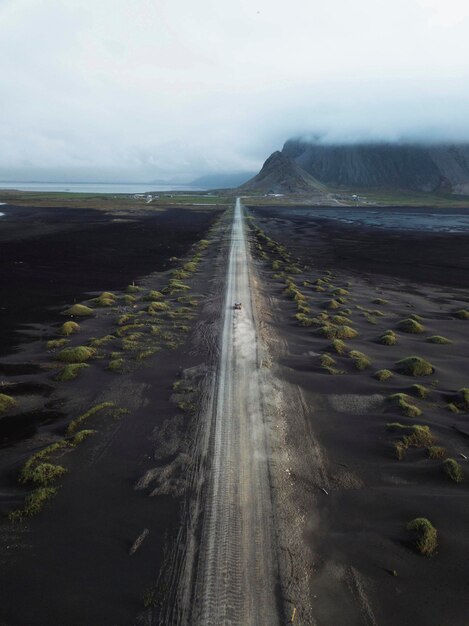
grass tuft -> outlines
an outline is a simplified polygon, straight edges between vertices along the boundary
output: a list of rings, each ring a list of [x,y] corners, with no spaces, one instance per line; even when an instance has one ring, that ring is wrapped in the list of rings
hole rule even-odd
[[[434,445],[436,446],[431,446],[427,448],[427,453],[429,458],[433,460],[440,460],[445,458],[447,453],[446,448],[439,446]]]
[[[435,552],[438,546],[437,535],[437,531],[427,518],[415,518],[407,524],[407,530],[411,532],[412,538],[412,542],[416,550],[423,556],[431,557]]]
[[[434,368],[431,363],[420,357],[415,356],[411,356],[400,360],[396,364],[398,371],[406,375],[413,376],[427,376],[433,374]]]
[[[63,338],[59,339],[54,339],[47,341],[46,346],[47,350],[52,350],[63,347],[63,346],[68,344],[69,343],[69,339]]]
[[[85,362],[92,358],[95,354],[94,349],[84,346],[79,346],[71,348],[66,348],[60,352],[57,356],[58,360],[63,362],[76,364]]]
[[[103,292],[98,297],[93,300],[96,305],[104,307],[109,307],[114,306],[116,302],[116,295],[110,292]]]
[[[379,343],[389,346],[397,344],[397,337],[393,330],[387,330],[379,339]]]
[[[413,418],[418,417],[423,413],[420,408],[414,405],[409,402],[410,397],[403,393],[396,393],[389,396],[389,400],[398,407],[405,416]]]
[[[93,407],[83,414],[70,422],[67,429],[67,434],[69,435],[75,433],[81,424],[87,420],[98,412],[116,407],[114,402],[103,402]]]
[[[56,495],[58,489],[51,487],[40,487],[27,496],[24,508],[13,512],[9,514],[9,519],[12,521],[19,521],[24,517],[30,517],[39,513],[44,507],[47,502]]]
[[[378,381],[383,382],[393,377],[393,373],[389,370],[387,369],[382,369],[375,372],[374,376]]]
[[[461,309],[457,311],[456,311],[454,315],[459,319],[464,320],[469,320],[469,311],[465,309]]]
[[[350,357],[353,361],[354,365],[357,370],[362,371],[370,367],[371,363],[370,359],[362,352],[356,350],[352,350],[349,354]]]
[[[16,407],[18,404],[17,400],[9,395],[0,393],[0,414],[8,411]]]
[[[333,339],[331,345],[332,348],[337,354],[342,355],[347,352],[348,349],[344,341],[340,339]]]
[[[427,338],[427,342],[435,344],[446,345],[450,344],[453,342],[452,341],[443,336],[435,335]]]
[[[55,378],[56,381],[61,382],[67,382],[76,379],[82,370],[89,367],[89,365],[85,363],[78,363],[74,364],[69,364],[65,365],[61,371],[59,372]]]
[[[79,324],[73,321],[67,321],[61,326],[59,330],[59,334],[66,336],[69,336],[76,333],[80,330],[80,328]]]
[[[417,334],[423,333],[425,330],[424,326],[416,320],[412,318],[408,318],[398,322],[397,327],[401,331],[406,333]]]
[[[412,384],[411,389],[419,398],[424,399],[428,397],[429,391],[425,386],[418,384]]]
[[[331,324],[324,324],[320,330],[320,333],[330,340],[337,339],[352,339],[358,336],[358,332],[349,326],[345,325],[340,325],[336,326]]]
[[[83,317],[93,315],[94,313],[93,309],[85,305],[79,304],[75,304],[69,308],[65,312],[65,314],[76,317]]]
[[[442,467],[443,471],[447,477],[454,481],[454,482],[458,483],[462,482],[464,477],[462,468],[459,463],[455,460],[451,458],[448,458],[443,462]]]

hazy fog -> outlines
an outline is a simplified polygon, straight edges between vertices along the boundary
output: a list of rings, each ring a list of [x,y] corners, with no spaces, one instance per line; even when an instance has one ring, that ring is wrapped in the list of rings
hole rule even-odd
[[[469,2],[462,0],[240,0],[233,2],[213,0],[0,0],[0,179],[137,180],[167,179],[184,180],[213,171],[254,170],[292,134],[319,133],[328,141],[420,139],[469,140]]]

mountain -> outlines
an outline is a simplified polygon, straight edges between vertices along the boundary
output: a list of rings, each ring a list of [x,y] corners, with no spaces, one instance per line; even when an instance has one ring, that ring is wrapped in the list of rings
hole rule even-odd
[[[200,187],[204,189],[224,189],[236,187],[242,184],[254,175],[254,172],[235,172],[237,173],[215,174],[211,174],[200,177],[190,182],[190,186]]]
[[[457,193],[469,193],[469,144],[418,144],[414,143],[346,144],[330,145],[308,140],[292,139],[286,142],[282,150],[282,155],[291,159],[306,172],[326,185],[363,188],[372,187],[394,188],[430,192],[442,190]]]
[[[267,159],[259,173],[244,184],[239,187],[240,191],[260,191],[266,193],[297,193],[317,191],[324,187],[318,181],[300,167],[293,159],[279,151],[276,151]]]

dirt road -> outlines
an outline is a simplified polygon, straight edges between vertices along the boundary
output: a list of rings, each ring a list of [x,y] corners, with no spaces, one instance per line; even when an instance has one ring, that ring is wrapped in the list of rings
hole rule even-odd
[[[274,626],[279,623],[275,593],[277,575],[268,462],[268,446],[262,406],[262,392],[259,377],[258,340],[252,306],[249,266],[241,205],[238,198],[235,209],[228,266],[226,277],[226,293],[221,350],[215,393],[212,426],[212,460],[197,571],[193,623],[206,626],[227,624],[262,625]],[[242,302],[242,311],[233,309],[234,302]]]

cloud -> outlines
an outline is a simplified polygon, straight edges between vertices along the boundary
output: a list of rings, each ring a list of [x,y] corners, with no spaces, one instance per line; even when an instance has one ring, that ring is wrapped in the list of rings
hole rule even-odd
[[[469,8],[459,0],[355,0],[310,1],[242,0],[230,4],[212,0],[99,0],[16,0],[0,3],[0,71],[2,90],[0,125],[0,176],[75,176],[91,175],[140,180],[164,177],[186,179],[209,171],[255,170],[272,150],[276,149],[292,134],[319,133],[329,141],[414,138],[469,140],[469,41],[466,35],[469,24]]]

